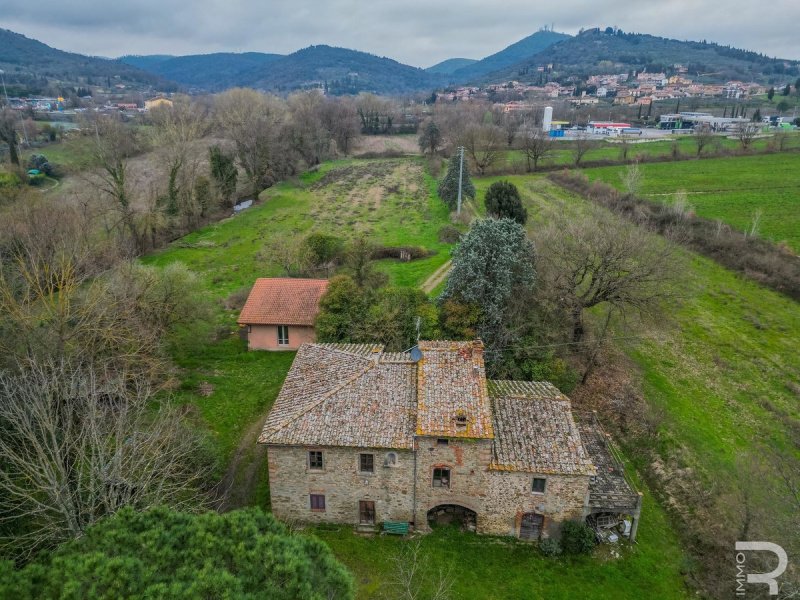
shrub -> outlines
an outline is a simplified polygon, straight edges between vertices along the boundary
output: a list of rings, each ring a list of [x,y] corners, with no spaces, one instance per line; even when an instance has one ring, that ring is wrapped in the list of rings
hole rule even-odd
[[[519,192],[515,185],[507,181],[499,181],[492,184],[487,191],[485,197],[485,203],[488,214],[496,218],[508,218],[513,220],[520,224],[524,224],[527,220],[527,210],[523,207]]]
[[[562,549],[557,539],[551,538],[547,538],[542,540],[539,544],[539,549],[541,553],[545,556],[557,556],[562,554]]]
[[[0,188],[5,187],[15,187],[21,184],[21,180],[15,173],[5,172],[0,172]]]
[[[439,229],[438,234],[438,241],[442,243],[453,244],[458,242],[461,238],[461,232],[455,227],[451,225],[447,225]]]
[[[568,521],[563,524],[561,534],[561,546],[564,553],[573,555],[586,554],[590,553],[596,544],[595,532],[587,525],[578,521]]]
[[[315,266],[322,266],[332,263],[339,258],[344,248],[344,241],[340,238],[332,235],[321,233],[313,233],[306,238],[305,245],[308,250],[311,263]]]

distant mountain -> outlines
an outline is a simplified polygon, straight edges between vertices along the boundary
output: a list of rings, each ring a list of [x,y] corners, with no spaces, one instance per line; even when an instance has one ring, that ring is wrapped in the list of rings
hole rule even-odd
[[[258,69],[242,74],[238,84],[268,90],[283,92],[306,87],[323,86],[332,94],[348,94],[366,91],[381,94],[400,94],[434,89],[442,83],[441,77],[418,68],[405,65],[391,59],[353,50],[321,45],[307,47]]]
[[[479,79],[483,83],[498,83],[511,80],[536,83],[544,76],[536,68],[552,64],[552,71],[546,75],[551,79],[561,79],[573,76],[583,77],[597,73],[626,73],[630,71],[675,72],[674,65],[679,64],[688,68],[687,77],[696,80],[722,82],[732,80],[778,82],[798,76],[800,62],[770,58],[762,54],[707,42],[680,41],[643,34],[630,34],[612,30],[595,28],[559,42],[510,66],[494,71]]]
[[[247,78],[249,73],[256,71],[277,60],[283,58],[284,55],[249,52],[247,53],[216,53],[200,55],[189,55],[176,57],[155,55],[149,56],[130,56],[120,57],[121,61],[131,64],[193,89],[214,91],[242,85],[242,77]]]
[[[443,61],[425,69],[428,73],[448,75],[459,69],[478,62],[478,59],[458,58],[451,58]]]
[[[532,56],[561,41],[570,39],[570,35],[546,30],[541,30],[511,45],[500,51],[472,64],[457,69],[450,74],[453,82],[464,83],[480,78],[486,75],[517,63],[522,60]]]
[[[117,58],[119,61],[144,70],[149,70],[162,63],[176,57],[173,55],[128,55]]]
[[[176,87],[158,76],[131,65],[114,60],[84,56],[55,49],[40,42],[8,30],[0,29],[0,67],[4,72],[4,77],[9,94],[20,95],[54,92],[58,93],[61,88],[89,86],[94,85],[105,86],[110,83],[136,87],[155,87],[167,91]]]

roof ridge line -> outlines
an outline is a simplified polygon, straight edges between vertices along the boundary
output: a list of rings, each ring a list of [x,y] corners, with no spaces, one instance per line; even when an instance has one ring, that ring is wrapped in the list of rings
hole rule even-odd
[[[304,410],[294,415],[269,431],[273,434],[283,429],[326,401],[331,396],[353,382],[359,379],[378,364],[369,360],[369,364],[361,371],[348,379],[338,386],[323,395],[318,401],[313,403]],[[257,441],[261,443],[261,438],[266,434],[263,429]]]

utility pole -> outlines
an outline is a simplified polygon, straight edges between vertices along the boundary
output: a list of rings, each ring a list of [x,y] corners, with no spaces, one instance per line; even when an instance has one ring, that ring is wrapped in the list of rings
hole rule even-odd
[[[464,149],[463,145],[459,147],[460,157],[460,166],[458,187],[457,208],[457,215],[460,215],[462,202],[462,189],[463,169]]]

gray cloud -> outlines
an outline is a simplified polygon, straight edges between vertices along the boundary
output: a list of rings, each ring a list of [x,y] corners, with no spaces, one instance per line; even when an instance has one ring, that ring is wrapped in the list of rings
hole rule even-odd
[[[751,0],[640,0],[636,3],[602,0],[506,0],[502,5],[476,0],[437,2],[426,0],[387,1],[305,0],[258,2],[254,0],[140,0],[117,3],[89,0],[22,2],[0,0],[0,25],[64,50],[104,56],[131,54],[188,54],[224,51],[253,51],[289,53],[312,44],[328,44],[362,50],[424,68],[448,57],[482,58],[533,32],[545,24],[555,23],[555,30],[574,34],[580,27],[615,26],[630,31],[683,39],[709,40],[785,58],[800,59],[800,50],[795,29],[800,17],[800,4],[795,0],[774,0],[768,10]]]

